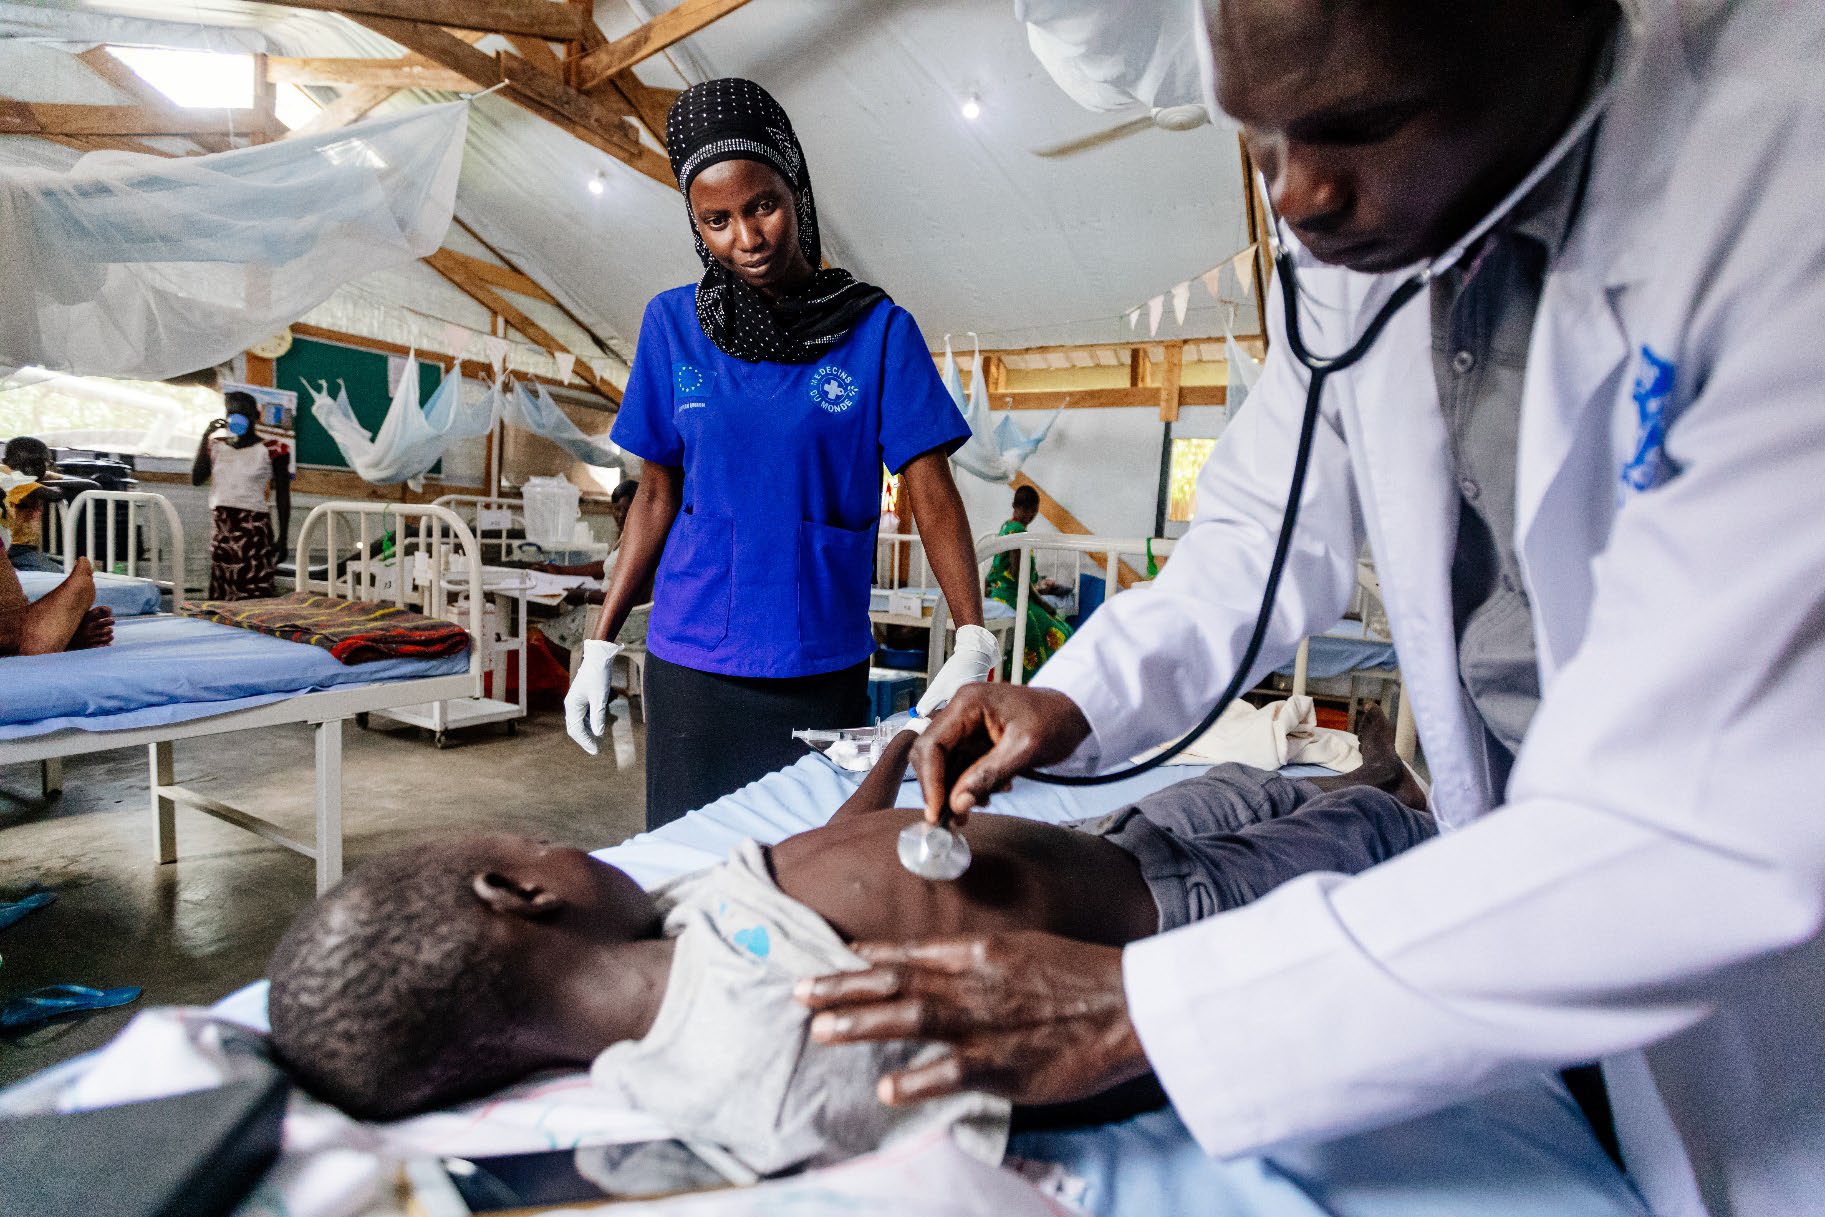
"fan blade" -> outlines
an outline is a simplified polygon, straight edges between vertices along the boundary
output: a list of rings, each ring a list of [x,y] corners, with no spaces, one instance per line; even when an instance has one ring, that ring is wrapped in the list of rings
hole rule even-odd
[[[1099,132],[1051,146],[1031,150],[1033,155],[1049,159],[1069,157],[1113,143],[1144,130],[1154,129],[1155,125],[1151,115],[1145,115]]]

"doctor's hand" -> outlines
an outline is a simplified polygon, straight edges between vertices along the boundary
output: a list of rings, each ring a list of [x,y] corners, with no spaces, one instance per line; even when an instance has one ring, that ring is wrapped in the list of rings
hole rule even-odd
[[[591,638],[583,643],[584,655],[564,700],[567,733],[588,755],[597,755],[607,722],[607,705],[610,693],[609,673],[613,658],[623,649],[616,643]]]
[[[801,981],[794,995],[814,1011],[811,1038],[826,1045],[864,1041],[928,1040],[948,1043],[949,1051],[927,1063],[884,1076],[877,1085],[881,1102],[902,1107],[967,1090],[989,1091],[1025,1105],[1061,1103],[1084,1099],[1146,1074],[1150,1067],[1128,1015],[1119,948],[1084,943],[1033,931],[903,944],[864,944],[855,948],[872,968]]]
[[[994,792],[1005,790],[1018,773],[1064,760],[1091,734],[1089,724],[1076,704],[1062,692],[996,683],[972,685],[959,690],[945,710],[935,717],[913,750],[912,764],[925,796],[927,821],[938,825],[947,811],[953,823],[963,824],[972,810],[987,803]]]

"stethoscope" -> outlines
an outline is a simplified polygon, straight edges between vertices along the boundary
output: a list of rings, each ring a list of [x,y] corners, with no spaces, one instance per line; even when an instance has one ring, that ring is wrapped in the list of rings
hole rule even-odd
[[[1283,232],[1279,216],[1274,216],[1275,260],[1284,313],[1286,348],[1310,376],[1287,501],[1253,630],[1228,686],[1200,722],[1179,740],[1145,759],[1115,771],[1091,775],[1065,775],[1033,771],[1024,775],[1042,783],[1063,786],[1095,786],[1122,781],[1145,773],[1176,758],[1202,736],[1243,692],[1263,646],[1294,535],[1326,383],[1332,375],[1348,370],[1366,356],[1398,312],[1456,264],[1516,208],[1588,135],[1605,110],[1614,88],[1606,83],[1590,100],[1581,114],[1529,173],[1486,216],[1453,245],[1402,282],[1382,304],[1356,341],[1340,354],[1327,357],[1314,354],[1305,343],[1301,324],[1295,254]]]

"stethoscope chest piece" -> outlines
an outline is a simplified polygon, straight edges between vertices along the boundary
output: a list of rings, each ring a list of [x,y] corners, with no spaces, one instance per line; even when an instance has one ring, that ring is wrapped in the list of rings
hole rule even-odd
[[[916,822],[905,827],[898,836],[897,849],[900,862],[907,871],[921,878],[938,881],[950,881],[962,877],[971,863],[971,849],[960,833],[923,822]]]

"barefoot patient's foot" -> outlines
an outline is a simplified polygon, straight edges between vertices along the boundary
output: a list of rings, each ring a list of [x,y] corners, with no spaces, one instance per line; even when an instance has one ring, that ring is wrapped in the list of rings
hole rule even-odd
[[[113,640],[114,624],[112,610],[107,606],[95,605],[84,614],[66,649],[71,650],[90,649],[110,646]]]
[[[88,558],[79,558],[65,580],[49,593],[23,610],[18,636],[17,653],[22,656],[55,653],[67,650],[93,604],[95,591],[92,568]],[[111,637],[111,622],[107,631]]]

